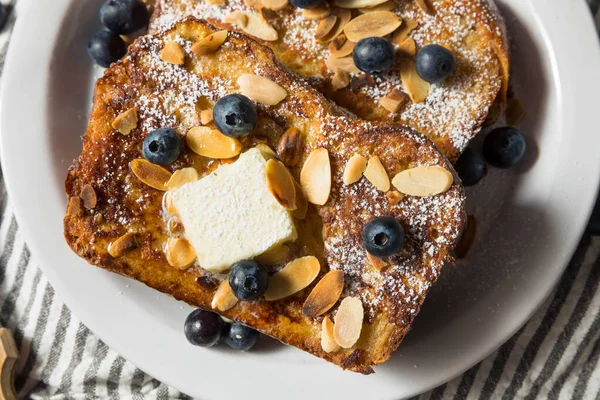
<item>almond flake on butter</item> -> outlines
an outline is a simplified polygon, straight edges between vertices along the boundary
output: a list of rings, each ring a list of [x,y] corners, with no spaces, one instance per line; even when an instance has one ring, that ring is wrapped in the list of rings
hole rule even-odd
[[[163,198],[163,204],[166,211],[171,214],[176,215],[177,211],[172,200],[172,192],[167,191],[164,195]]]
[[[404,197],[400,192],[392,190],[393,191],[389,191],[386,193],[386,197],[391,205],[393,206],[398,204]]]
[[[128,232],[113,242],[108,246],[108,252],[112,257],[117,258],[122,256],[126,253],[136,248],[137,248],[137,241],[136,236],[133,232]]]
[[[264,296],[267,301],[275,301],[292,295],[302,290],[312,283],[317,276],[320,270],[320,264],[317,258],[313,256],[306,256],[292,261],[285,266],[284,268],[277,272],[270,278],[268,288]]]
[[[169,265],[179,269],[186,270],[196,259],[196,254],[194,249],[190,243],[184,238],[170,238],[167,242],[165,253]]]
[[[344,170],[343,179],[343,183],[346,185],[350,185],[360,180],[367,167],[367,159],[359,154],[354,154],[347,162]]]
[[[229,284],[228,279],[224,279],[219,286],[216,291],[214,295],[211,303],[211,307],[220,311],[226,311],[230,309],[236,305],[238,301]]]
[[[169,190],[173,190],[179,188],[185,184],[197,181],[199,176],[195,168],[191,167],[188,167],[175,171],[171,177],[167,182],[166,185]]]
[[[337,58],[333,56],[329,56],[326,61],[326,65],[330,70],[335,72],[336,69],[340,69],[349,73],[360,73],[360,70],[356,66],[353,60],[352,56]]]
[[[181,46],[175,42],[171,41],[166,43],[160,54],[160,58],[164,61],[172,64],[179,65],[184,64],[185,52]]]
[[[365,8],[374,7],[387,1],[388,0],[335,0],[334,3],[337,6],[343,8]]]
[[[264,143],[260,143],[256,145],[256,149],[258,149],[266,160],[268,161],[276,158],[276,154],[271,147]]]
[[[329,16],[325,18],[320,20],[317,26],[315,33],[315,39],[319,40],[329,34],[334,27],[337,21],[337,16],[333,15],[329,15]]]
[[[417,74],[414,62],[408,59],[402,59],[400,65],[400,71],[401,79],[413,103],[418,103],[422,102],[427,98],[431,85],[425,81]]]
[[[350,84],[350,75],[348,72],[338,68],[337,67],[334,71],[334,75],[331,82],[332,90],[337,91],[346,87]]]
[[[147,185],[158,190],[165,191],[167,190],[166,184],[172,176],[169,171],[144,159],[135,159],[130,162],[130,167],[135,176],[141,181]]]
[[[332,56],[338,58],[344,57],[352,54],[353,50],[355,46],[355,43],[347,39],[344,34],[340,34],[334,39],[329,43],[328,48]]]
[[[329,317],[324,317],[322,323],[321,339],[321,343],[322,349],[327,353],[338,352],[341,348],[337,343],[334,338],[333,329],[334,331],[334,325]]]
[[[453,177],[451,173],[444,168],[437,166],[422,166],[405,170],[399,173],[393,178],[392,183],[400,192],[409,195],[424,197],[431,196],[446,192],[451,186],[453,182]]]
[[[191,50],[196,56],[200,56],[212,53],[216,51],[225,41],[227,37],[228,33],[226,30],[222,30],[209,35],[198,41],[191,46]]]
[[[364,176],[376,187],[380,190],[387,192],[390,187],[390,181],[386,171],[381,162],[378,156],[374,156],[369,159],[366,168],[364,172]]]
[[[303,139],[299,129],[292,127],[285,131],[279,140],[277,147],[277,154],[279,159],[286,165],[291,167],[295,166],[299,162],[303,152]]]
[[[287,260],[290,254],[290,249],[288,245],[282,244],[283,245],[278,245],[268,250],[264,253],[260,255],[255,258],[259,263],[266,265],[274,265],[282,263]]]
[[[97,197],[96,193],[94,189],[91,185],[87,184],[82,188],[80,195],[80,197],[83,203],[83,206],[87,209],[92,209],[96,207],[97,203]]]
[[[240,92],[251,99],[267,105],[273,106],[278,104],[286,98],[288,94],[286,90],[278,84],[267,78],[258,75],[250,74],[243,74],[236,80],[240,88]]]
[[[194,127],[186,134],[186,141],[191,150],[202,156],[215,159],[228,159],[239,155],[242,149],[242,145],[238,139],[229,137],[224,135],[217,130],[207,127]]]
[[[337,270],[331,270],[316,284],[304,303],[302,311],[304,315],[310,318],[313,318],[323,314],[333,307],[338,300],[344,287],[344,275],[343,271]]]
[[[337,18],[336,24],[329,33],[317,41],[321,43],[327,43],[336,38],[340,34],[342,33],[345,27],[351,19],[352,17],[350,10],[340,8],[336,8],[331,11],[331,15],[335,15]]]
[[[306,9],[302,10],[302,15],[305,19],[312,20],[320,20],[329,16],[330,14],[330,10],[326,2],[314,8],[310,9]]]
[[[418,25],[416,21],[409,19],[404,19],[402,24],[394,33],[392,37],[392,42],[398,45],[400,45],[408,36]]]
[[[67,210],[67,215],[72,216],[82,216],[83,214],[82,199],[78,196],[73,196],[69,198],[69,200]]]
[[[288,210],[292,211],[296,209],[296,197],[294,181],[292,176],[289,171],[282,162],[272,159],[267,161],[265,169],[268,189],[278,202],[281,205]]]
[[[361,300],[356,297],[345,297],[342,301],[338,309],[335,319],[333,334],[335,341],[343,348],[348,349],[355,345],[359,338],[361,333],[364,316],[363,306]]]
[[[211,109],[207,109],[200,112],[200,120],[202,125],[206,125],[210,124],[213,120],[213,110]]]
[[[396,4],[394,1],[390,0],[375,6],[366,8],[359,8],[359,12],[362,13],[366,13],[376,11],[390,11],[396,8]]]
[[[413,38],[407,37],[402,43],[398,45],[398,49],[402,55],[406,56],[413,57],[416,55],[416,44]]]
[[[331,189],[331,168],[328,150],[324,148],[317,148],[307,158],[302,168],[300,176],[300,183],[310,203],[318,205],[324,205],[328,200]]]
[[[133,129],[137,128],[138,118],[137,113],[135,108],[130,108],[130,109],[119,114],[112,123],[111,126],[119,131],[122,135],[129,135]]]
[[[308,202],[307,197],[302,188],[294,179],[296,198],[296,206],[297,206],[296,210],[292,211],[292,215],[294,218],[302,220],[306,218],[307,213],[308,209]]]
[[[239,26],[246,33],[251,36],[267,41],[275,41],[279,38],[277,32],[270,23],[264,20],[257,14],[246,11],[235,11],[225,16],[225,22]]]
[[[353,42],[357,42],[362,39],[375,36],[382,37],[394,32],[402,23],[401,19],[394,13],[390,11],[374,11],[357,17],[352,20],[345,26],[344,31],[347,38]]]

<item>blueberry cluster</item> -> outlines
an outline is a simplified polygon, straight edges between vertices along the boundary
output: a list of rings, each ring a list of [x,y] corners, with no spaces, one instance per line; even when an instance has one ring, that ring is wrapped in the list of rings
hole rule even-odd
[[[147,26],[149,19],[149,14],[145,4],[139,0],[107,0],[100,8],[100,19],[102,23],[107,29],[96,32],[90,39],[88,45],[88,54],[95,63],[106,68],[123,57],[126,52],[126,45],[120,35],[127,35],[135,32]]]
[[[257,342],[260,336],[260,333],[240,323],[227,323],[218,315],[212,312],[198,309],[189,314],[184,324],[184,332],[187,339],[193,345],[204,347],[210,347],[215,345],[222,339],[232,348],[244,351],[250,350]]]

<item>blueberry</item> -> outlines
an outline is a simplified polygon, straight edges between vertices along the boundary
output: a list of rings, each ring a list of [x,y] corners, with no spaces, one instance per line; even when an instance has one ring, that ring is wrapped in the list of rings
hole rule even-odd
[[[143,28],[148,24],[149,18],[149,14],[145,4],[138,0],[108,0],[100,7],[100,18],[102,23],[111,31],[120,35],[126,35],[137,31]]]
[[[294,6],[299,8],[306,9],[311,9],[316,7],[322,4],[322,0],[290,0],[289,2]]]
[[[126,53],[126,45],[119,35],[106,31],[98,31],[90,39],[87,50],[90,57],[95,63],[103,67],[108,68],[113,63],[122,58]]]
[[[523,157],[526,151],[526,142],[524,137],[517,129],[510,127],[503,127],[495,129],[486,136],[483,146],[483,155],[488,163],[498,168],[508,168],[513,166],[519,162]]]
[[[419,76],[424,80],[431,83],[437,83],[443,81],[451,74],[455,67],[456,62],[454,54],[449,50],[437,44],[432,44],[424,47],[419,51],[416,57],[416,70]]]
[[[467,148],[460,157],[459,157],[454,166],[464,186],[474,186],[487,174],[487,166],[483,157],[480,152],[476,152],[469,148]]]
[[[145,158],[153,164],[166,165],[176,161],[180,154],[182,145],[182,139],[173,129],[167,128],[160,128],[150,133],[143,141],[143,154]]]
[[[355,46],[353,52],[353,59],[356,66],[362,71],[371,74],[375,74],[384,72],[390,69],[394,63],[395,53],[393,45],[386,39],[378,37],[371,37],[360,40]]]
[[[190,343],[197,346],[208,347],[215,345],[220,339],[224,323],[218,314],[198,309],[190,313],[185,322],[184,327],[184,332],[187,339]]]
[[[231,288],[238,299],[243,300],[253,300],[258,298],[266,291],[268,284],[268,275],[266,270],[263,266],[252,260],[244,260],[233,265],[229,275],[229,283]]]
[[[362,231],[363,242],[367,251],[374,256],[379,257],[388,257],[399,253],[404,243],[405,235],[403,227],[398,220],[390,216],[383,216],[375,219],[366,224]]]
[[[237,138],[249,135],[255,128],[258,116],[256,108],[254,104],[250,99],[243,95],[237,94],[230,94],[219,99],[215,104],[213,110],[213,117],[215,124],[219,131],[228,136]]]
[[[239,323],[234,323],[229,326],[224,340],[226,344],[235,349],[243,351],[247,351],[251,349],[257,342],[260,336],[259,332],[246,326]]]

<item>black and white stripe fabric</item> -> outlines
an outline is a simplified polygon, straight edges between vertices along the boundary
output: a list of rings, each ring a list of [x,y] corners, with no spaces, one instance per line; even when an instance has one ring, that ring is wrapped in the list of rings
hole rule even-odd
[[[38,268],[21,235],[0,175],[0,325],[12,330],[21,355],[17,365],[16,386],[19,397],[37,399],[149,399],[190,398],[147,375],[110,349],[82,324],[57,297],[53,289]],[[598,211],[554,294],[519,332],[490,356],[459,377],[414,399],[600,399],[600,222],[600,206]],[[3,64],[12,25],[19,12],[19,4],[14,9],[7,27],[0,35],[0,71]],[[600,0],[589,0],[591,9],[600,26]]]

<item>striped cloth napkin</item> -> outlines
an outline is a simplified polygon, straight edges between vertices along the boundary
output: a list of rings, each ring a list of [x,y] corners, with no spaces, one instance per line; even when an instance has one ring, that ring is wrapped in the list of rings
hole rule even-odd
[[[134,399],[151,398],[164,399],[189,397],[149,376],[113,351],[80,322],[58,298],[53,289],[38,268],[22,238],[0,175],[0,325],[12,330],[21,355],[17,365],[16,386],[19,397],[35,399],[72,399],[87,398]],[[574,399],[600,399],[600,393],[600,236],[600,205],[556,290],[528,323],[513,337],[487,358],[457,378],[414,399]],[[20,0],[14,7],[8,25],[0,35],[0,73],[4,61],[11,29],[24,1]],[[600,26],[600,0],[589,0],[591,8]]]

